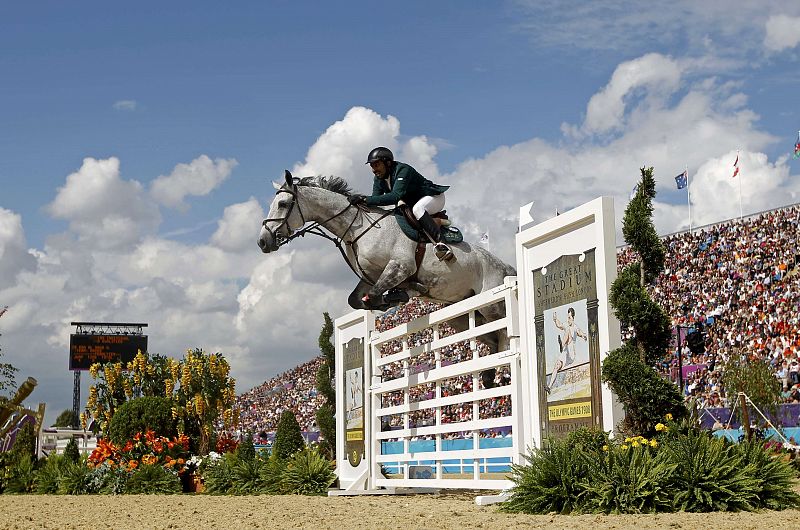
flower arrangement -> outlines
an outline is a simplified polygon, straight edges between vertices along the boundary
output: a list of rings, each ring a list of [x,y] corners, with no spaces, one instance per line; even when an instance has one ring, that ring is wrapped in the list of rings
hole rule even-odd
[[[183,434],[171,439],[161,436],[156,436],[153,431],[149,430],[143,433],[138,433],[121,448],[104,439],[99,441],[96,448],[88,458],[87,465],[92,468],[106,466],[112,469],[117,468],[128,472],[132,472],[142,465],[159,465],[179,475],[183,474],[188,468],[186,459],[189,446],[189,438]]]

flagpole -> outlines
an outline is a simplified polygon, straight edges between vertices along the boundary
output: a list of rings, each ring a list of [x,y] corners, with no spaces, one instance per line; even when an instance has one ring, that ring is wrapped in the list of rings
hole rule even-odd
[[[689,216],[689,234],[692,235],[692,217],[691,210],[690,187],[690,183],[688,171],[688,165],[685,166],[685,171],[687,182],[687,200]]]
[[[743,217],[742,208],[742,200],[741,185],[742,175],[740,170],[737,176],[739,177],[738,181],[739,185],[739,195],[740,217],[740,221]],[[739,151],[737,148],[737,162],[739,158]]]

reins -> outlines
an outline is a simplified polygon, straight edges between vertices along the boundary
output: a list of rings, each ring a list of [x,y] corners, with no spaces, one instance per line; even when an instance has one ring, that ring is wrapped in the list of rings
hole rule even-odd
[[[355,244],[361,237],[378,224],[382,220],[394,212],[387,210],[374,220],[369,215],[366,209],[350,204],[332,216],[320,222],[313,222],[306,227],[307,222],[297,199],[297,184],[293,184],[291,190],[282,188],[276,191],[276,195],[280,193],[287,193],[291,195],[293,200],[286,213],[282,218],[266,218],[262,223],[263,228],[270,232],[279,248],[297,237],[303,237],[307,234],[317,235],[333,242],[352,271],[363,281],[371,285],[375,285],[375,281],[370,278],[359,262],[357,250]],[[370,224],[364,230],[351,240],[347,241],[344,237],[332,236],[325,232],[325,224],[341,216],[354,206],[370,220]],[[288,218],[296,204],[303,226],[294,232],[288,224]],[[355,267],[347,255],[342,244],[343,240],[350,247],[355,259]],[[279,239],[277,232],[284,224],[291,235]],[[358,218],[358,213],[346,228],[344,234],[348,234]],[[268,222],[281,222],[274,230],[266,226]]]

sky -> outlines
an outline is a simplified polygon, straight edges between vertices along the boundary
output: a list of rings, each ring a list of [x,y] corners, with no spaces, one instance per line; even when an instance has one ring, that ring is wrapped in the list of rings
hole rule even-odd
[[[514,265],[513,241],[520,206],[532,201],[537,223],[600,196],[613,196],[618,224],[642,166],[654,166],[657,185],[654,220],[661,235],[800,202],[800,160],[791,159],[800,126],[800,3],[793,1],[678,1],[651,7],[635,1],[500,0],[496,1],[316,2],[274,0],[255,2],[137,2],[135,6],[102,2],[12,2],[4,6],[0,24],[0,307],[10,307],[0,321],[1,360],[19,368],[17,383],[34,376],[40,384],[26,403],[47,402],[49,421],[72,404],[73,375],[67,370],[70,321],[148,322],[149,351],[179,358],[191,347],[225,354],[240,393],[318,355],[317,340],[325,310],[335,318],[349,311],[346,299],[357,280],[329,241],[305,237],[267,256],[255,245],[260,225],[285,168],[297,175],[337,175],[367,194],[373,177],[364,162],[370,149],[384,144],[434,182],[448,185],[447,212],[471,242],[488,233],[490,250]],[[676,190],[674,177],[686,169],[690,179],[691,219],[686,190]],[[83,402],[91,377],[83,373]],[[738,151],[740,174],[731,178]]]

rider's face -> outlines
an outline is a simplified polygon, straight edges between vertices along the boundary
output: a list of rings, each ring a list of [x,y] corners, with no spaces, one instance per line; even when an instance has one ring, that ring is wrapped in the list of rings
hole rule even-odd
[[[388,174],[386,162],[382,160],[378,160],[373,162],[370,162],[370,166],[374,175],[379,178],[385,178]]]

